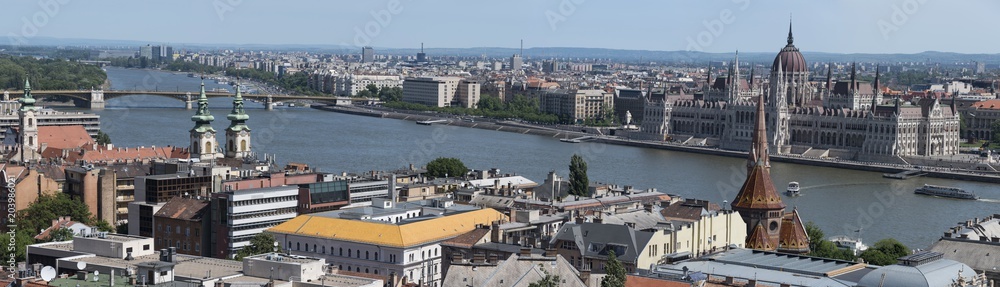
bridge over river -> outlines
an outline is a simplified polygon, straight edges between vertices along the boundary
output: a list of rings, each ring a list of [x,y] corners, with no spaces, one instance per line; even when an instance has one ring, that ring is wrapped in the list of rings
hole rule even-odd
[[[104,109],[105,101],[114,98],[137,95],[149,95],[166,97],[178,100],[184,103],[187,109],[192,109],[200,91],[191,92],[181,91],[159,91],[137,90],[32,90],[31,94],[36,97],[57,96],[64,96],[74,99],[75,106],[94,109]],[[267,110],[272,109],[274,101],[298,100],[328,103],[339,105],[349,105],[355,103],[362,103],[373,102],[377,100],[372,98],[361,98],[289,95],[279,95],[243,94],[242,97],[246,99],[263,101]],[[234,93],[226,92],[205,92],[206,96],[210,98],[225,97],[233,97]],[[23,91],[4,91],[4,99],[18,98],[23,96]]]

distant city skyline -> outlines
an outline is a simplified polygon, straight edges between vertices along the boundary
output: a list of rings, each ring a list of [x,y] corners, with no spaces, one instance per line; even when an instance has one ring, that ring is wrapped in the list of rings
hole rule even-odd
[[[688,50],[721,53],[737,50],[751,52],[776,52],[784,44],[790,16],[794,26],[796,46],[807,52],[853,53],[917,53],[927,51],[994,54],[999,52],[1000,38],[984,32],[1000,23],[991,13],[1000,11],[1000,2],[981,0],[957,2],[914,0],[884,1],[765,1],[739,0],[704,2],[656,1],[620,2],[587,0],[474,2],[446,0],[429,3],[405,0],[355,1],[279,1],[260,2],[233,0],[155,2],[118,0],[95,3],[66,0],[18,1],[5,4],[5,16],[0,21],[7,42],[31,45],[32,40],[44,37],[67,39],[91,39],[183,44],[339,45],[384,48],[419,48],[422,42],[429,48],[518,47],[520,40],[524,39],[525,47],[570,47],[665,51]]]

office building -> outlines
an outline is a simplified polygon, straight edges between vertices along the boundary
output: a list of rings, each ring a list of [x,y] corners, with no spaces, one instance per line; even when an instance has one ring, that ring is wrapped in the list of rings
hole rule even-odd
[[[243,248],[250,244],[250,239],[269,228],[273,227],[296,217],[299,191],[297,185],[235,190],[213,193],[211,197],[212,231],[211,244],[214,249],[212,257],[221,258],[232,258]]]
[[[374,62],[374,51],[372,47],[368,46],[362,48],[362,58],[361,62],[364,63],[370,63]]]

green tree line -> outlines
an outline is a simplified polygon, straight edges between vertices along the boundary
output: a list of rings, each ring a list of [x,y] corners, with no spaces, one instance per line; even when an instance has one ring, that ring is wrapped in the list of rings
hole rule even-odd
[[[30,57],[1,56],[0,61],[0,85],[3,89],[16,90],[22,89],[26,76],[30,78],[33,90],[51,90],[64,89],[69,90],[98,88],[103,85],[107,77],[106,73],[98,66],[59,59],[38,59]]]
[[[564,122],[564,120],[555,115],[540,112],[539,107],[538,100],[525,97],[521,95],[516,95],[512,100],[505,102],[495,96],[489,95],[483,95],[480,100],[477,108],[467,108],[454,106],[450,107],[433,107],[420,104],[397,101],[384,102],[382,106],[397,109],[416,111],[429,111],[464,116],[478,116],[497,119],[505,119],[514,118],[536,123],[552,124]]]

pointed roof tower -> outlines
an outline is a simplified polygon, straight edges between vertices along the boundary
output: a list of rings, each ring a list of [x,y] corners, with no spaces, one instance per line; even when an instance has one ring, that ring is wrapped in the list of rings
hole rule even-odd
[[[34,105],[36,101],[31,94],[31,89],[29,80],[26,76],[25,81],[23,97],[19,101],[21,105],[20,111],[27,111],[31,110],[33,111],[37,109]]]
[[[787,45],[793,45],[794,40],[792,30],[792,21],[791,16],[790,14],[789,25],[789,29],[787,39]]]
[[[233,100],[233,108],[231,112],[227,115],[227,119],[231,121],[230,125],[228,129],[233,131],[250,130],[246,123],[250,116],[245,112],[243,100],[241,93],[241,85],[237,82],[236,92],[235,96]]]
[[[832,91],[833,86],[832,81],[832,64],[828,64],[828,68],[827,79],[826,87],[827,91]]]
[[[782,220],[780,231],[779,242],[777,248],[777,252],[804,254],[810,252],[809,241],[809,237],[806,231],[796,208],[790,213],[785,215]]]
[[[769,237],[763,224],[757,224],[752,230],[750,235],[746,238],[746,248],[757,250],[761,250],[772,251],[776,249],[775,244]]]
[[[191,120],[195,122],[195,126],[192,130],[192,132],[215,132],[214,128],[212,128],[211,123],[214,119],[214,116],[211,115],[208,109],[208,99],[206,95],[205,90],[204,82],[202,82],[201,85],[200,95],[198,99],[198,109],[195,115],[191,116]]]
[[[856,69],[856,62],[854,62],[853,64],[852,62],[851,81],[851,90],[857,90],[857,86]]]
[[[873,85],[873,91],[871,107],[871,111],[874,113],[878,104],[879,104],[879,100],[881,92],[880,85],[880,66],[876,65],[876,73]]]
[[[764,97],[762,93],[758,98],[754,134],[753,132],[751,146],[746,165],[749,173],[754,167],[759,165],[769,169],[769,146],[767,142],[766,123],[766,113],[764,107]]]
[[[747,162],[748,174],[744,183],[732,204],[733,210],[752,212],[756,211],[783,210],[786,206],[782,201],[769,174],[769,162],[767,137],[764,104],[762,96],[759,96],[757,106],[757,116],[752,144]]]

